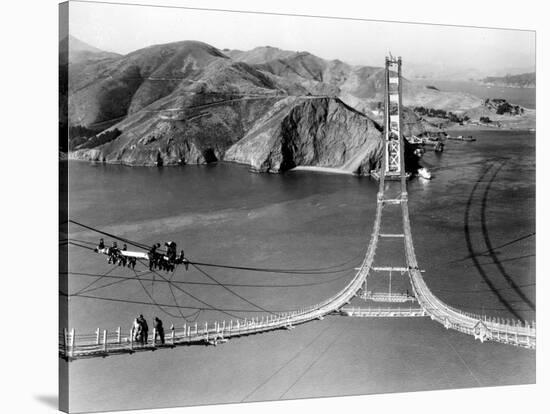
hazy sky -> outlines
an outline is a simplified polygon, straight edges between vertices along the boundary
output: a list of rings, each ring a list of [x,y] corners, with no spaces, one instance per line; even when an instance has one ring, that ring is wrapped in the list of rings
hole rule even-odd
[[[473,69],[485,74],[500,74],[535,69],[535,32],[524,31],[368,21],[237,13],[128,5],[70,2],[70,34],[100,49],[124,54],[149,45],[189,39],[203,41],[221,49],[225,48],[247,50],[259,46],[269,45],[289,50],[304,50],[327,59],[338,59],[353,64],[381,66],[388,51],[403,57],[405,73],[407,66],[411,72],[431,71],[443,73]]]

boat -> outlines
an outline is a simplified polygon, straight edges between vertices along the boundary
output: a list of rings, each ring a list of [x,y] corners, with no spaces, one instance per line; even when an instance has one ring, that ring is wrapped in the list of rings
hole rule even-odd
[[[423,167],[418,170],[418,175],[422,178],[428,180],[429,180],[432,178],[431,174],[429,170]]]

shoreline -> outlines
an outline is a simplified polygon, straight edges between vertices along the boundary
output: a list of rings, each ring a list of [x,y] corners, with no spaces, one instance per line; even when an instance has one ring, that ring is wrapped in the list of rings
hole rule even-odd
[[[536,127],[522,128],[504,127],[492,126],[486,125],[488,126],[472,125],[456,125],[437,131],[460,131],[458,130],[467,131],[512,131],[519,132],[534,133],[530,130],[535,130],[536,133]]]
[[[294,171],[301,172],[299,171],[311,172],[331,174],[335,174],[355,176],[361,176],[353,172],[336,167],[332,167],[310,166],[297,166],[287,171],[290,172],[296,172]]]
[[[66,152],[68,153],[59,152],[58,162],[67,162],[71,161],[84,162],[97,165],[119,165],[127,167],[140,167],[153,168],[195,166],[209,166],[221,163],[226,163],[248,168],[250,172],[260,173],[279,174],[290,172],[308,172],[345,175],[354,176],[370,176],[370,174],[360,174],[337,167],[309,166],[297,166],[285,171],[274,171],[270,170],[266,171],[255,170],[253,165],[230,160],[219,160],[208,163],[179,163],[158,165],[145,163],[130,163],[122,161],[106,161],[93,160],[82,157],[74,157],[75,152]],[[464,132],[476,132],[474,131],[485,132],[489,131],[496,132],[523,132],[529,135],[536,135],[536,129],[524,128],[497,127],[473,125],[465,125],[461,126],[457,125],[448,128],[436,131],[449,133],[453,132],[457,133]]]

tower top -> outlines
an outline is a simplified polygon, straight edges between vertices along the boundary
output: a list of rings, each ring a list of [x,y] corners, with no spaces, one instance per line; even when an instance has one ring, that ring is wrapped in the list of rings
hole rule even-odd
[[[386,57],[386,64],[400,64],[401,62],[401,56],[395,57],[389,51],[389,56]]]

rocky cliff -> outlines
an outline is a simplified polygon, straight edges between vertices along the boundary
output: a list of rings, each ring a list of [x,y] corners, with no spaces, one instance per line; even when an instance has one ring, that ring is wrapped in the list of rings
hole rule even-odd
[[[278,102],[250,129],[242,139],[228,149],[224,157],[225,160],[248,164],[260,171],[283,171],[299,166],[316,166],[337,168],[356,173],[368,172],[376,166],[381,156],[382,146],[381,128],[369,118],[344,104],[341,100],[333,98],[303,98],[289,97]]]
[[[249,97],[227,94],[195,94],[187,97],[183,106],[176,95],[148,107],[148,110],[137,111],[110,129],[117,128],[122,132],[115,140],[91,149],[77,147],[71,154],[72,158],[131,165],[152,165],[199,164],[222,160],[226,150],[242,138],[245,134],[280,98],[268,95]],[[177,111],[165,110],[178,104]]]

